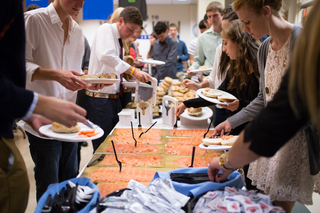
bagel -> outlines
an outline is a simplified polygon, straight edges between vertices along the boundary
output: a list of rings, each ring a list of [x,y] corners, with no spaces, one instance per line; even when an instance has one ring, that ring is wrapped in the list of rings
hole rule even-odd
[[[198,67],[198,70],[210,69],[210,67],[208,66],[202,66]]]
[[[88,75],[78,76],[78,78],[83,79],[98,79],[99,77],[95,75],[91,75],[87,74]]]
[[[164,86],[168,88],[172,85],[171,84],[165,81],[163,81],[162,84],[162,86]]]
[[[99,75],[99,78],[112,79],[117,79],[117,78],[116,74],[110,73],[107,74],[103,73]]]
[[[187,113],[188,111],[188,115],[197,117],[200,116],[201,116],[202,112],[202,108],[201,107],[197,108],[189,107]]]
[[[222,96],[218,97],[218,100],[221,102],[228,102],[226,103],[232,102],[237,99],[235,98],[227,97],[223,97]]]
[[[184,93],[186,93],[190,90],[188,88],[184,87],[180,87],[179,92]]]
[[[177,92],[181,89],[180,88],[179,86],[171,86],[171,92]]]
[[[177,86],[181,86],[181,82],[177,80],[173,80],[172,83],[172,85]]]
[[[131,55],[127,55],[125,56],[126,58],[126,63],[130,64],[128,65],[133,65],[134,61],[133,57]]]
[[[216,98],[222,95],[222,93],[212,89],[208,88],[207,88],[203,90],[202,93],[204,95],[207,97],[214,98]]]
[[[80,131],[81,129],[81,128],[78,123],[74,126],[69,128],[59,123],[55,122],[53,122],[52,125],[52,130],[53,132],[62,133],[75,133]]]
[[[164,80],[164,82],[166,82],[170,84],[171,86],[173,79],[170,77],[165,77]]]
[[[204,146],[215,145],[221,145],[221,144],[223,140],[220,138],[204,138],[202,142],[202,143]]]

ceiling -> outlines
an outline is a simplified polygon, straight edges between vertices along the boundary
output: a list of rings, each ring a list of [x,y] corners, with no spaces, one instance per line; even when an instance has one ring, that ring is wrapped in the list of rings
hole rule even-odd
[[[148,5],[149,4],[197,4],[198,0],[146,0],[146,4]],[[113,0],[114,4],[118,4],[118,0]]]

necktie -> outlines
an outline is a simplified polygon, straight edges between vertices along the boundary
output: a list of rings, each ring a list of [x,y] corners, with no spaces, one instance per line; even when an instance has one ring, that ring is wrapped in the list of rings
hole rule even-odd
[[[117,39],[119,40],[120,48],[120,56],[119,54],[120,59],[123,59],[123,46],[122,39],[121,38]],[[122,95],[123,91],[123,87],[122,83],[123,79],[123,72],[120,76],[120,95]]]

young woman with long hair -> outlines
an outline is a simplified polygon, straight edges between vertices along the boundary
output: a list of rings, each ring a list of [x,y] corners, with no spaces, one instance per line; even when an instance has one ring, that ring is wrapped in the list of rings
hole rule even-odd
[[[233,6],[242,22],[244,23],[245,29],[249,34],[257,39],[265,35],[271,36],[261,45],[258,54],[258,58],[260,77],[260,92],[258,96],[250,105],[243,109],[238,113],[216,127],[214,135],[220,134],[245,122],[252,120],[269,102],[273,100],[275,94],[279,89],[282,78],[289,63],[291,54],[297,37],[301,28],[290,23],[283,19],[279,12],[282,5],[282,0],[235,0]],[[309,173],[308,148],[304,131],[299,131],[296,135],[271,158],[261,158],[250,164],[248,176],[256,187],[269,195],[276,204],[283,207],[286,212],[291,212],[295,202],[298,201],[303,204],[312,204],[312,193],[314,186],[314,177]],[[273,128],[278,128],[277,125]]]

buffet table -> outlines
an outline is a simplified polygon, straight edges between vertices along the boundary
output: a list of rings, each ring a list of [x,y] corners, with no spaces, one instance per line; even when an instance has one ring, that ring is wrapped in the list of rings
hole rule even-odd
[[[202,140],[204,134],[207,130],[208,126],[181,126],[178,120],[178,128],[174,129],[173,128],[162,124],[162,118],[152,120],[157,122],[153,128],[139,138],[140,133],[145,130],[150,126],[143,126],[142,129],[138,129],[138,121],[135,119],[133,123],[135,139],[137,140],[137,148],[134,147],[135,142],[132,135],[130,122],[125,126],[117,124],[105,140],[99,147],[87,165],[99,157],[102,159],[96,161],[92,166],[86,167],[80,172],[79,176],[91,178],[91,182],[96,183],[100,190],[102,197],[112,192],[126,187],[130,179],[134,179],[146,185],[150,183],[156,171],[167,172],[174,169],[188,167],[191,163],[191,158],[193,146],[196,146],[195,158],[194,163],[194,167],[202,167],[207,165],[212,157],[219,156],[221,152],[210,151],[201,149],[198,147]],[[118,158],[122,163],[122,169],[119,173],[120,168],[115,158],[112,147],[111,140],[114,142]],[[210,129],[208,136],[213,133],[213,129]]]

